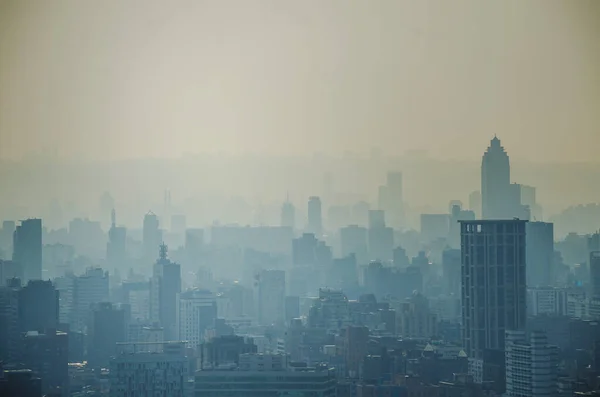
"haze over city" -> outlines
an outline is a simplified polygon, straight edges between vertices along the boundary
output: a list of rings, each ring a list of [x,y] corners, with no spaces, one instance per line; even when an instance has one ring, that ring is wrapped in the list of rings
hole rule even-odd
[[[104,0],[0,0],[0,397],[326,397],[411,396],[452,397],[600,396],[600,0],[302,0]]]

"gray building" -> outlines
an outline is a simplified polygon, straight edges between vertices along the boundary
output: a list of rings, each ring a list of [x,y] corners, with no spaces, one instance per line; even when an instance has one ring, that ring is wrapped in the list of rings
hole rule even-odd
[[[188,359],[185,354],[185,346],[183,342],[165,342],[161,343],[150,343],[120,344],[116,346],[120,353],[110,361],[110,397],[152,397],[157,396],[182,397],[190,395],[193,382],[188,381]]]
[[[505,351],[505,331],[510,330],[519,330],[524,328],[526,319],[526,221],[518,220],[483,221],[461,221],[462,289],[462,317],[463,345],[470,361],[470,371],[476,381],[483,381],[484,352],[488,350]]]
[[[526,256],[527,268],[527,283],[528,287],[540,287],[553,285],[555,280],[554,261],[554,226],[552,223],[540,222],[528,222],[526,226],[526,240],[527,252]]]
[[[288,363],[287,356],[283,355],[274,355],[252,354],[240,354],[239,363],[237,367],[198,371],[195,377],[195,397],[281,397],[285,396],[314,397],[336,396],[336,389],[337,383],[334,369],[325,366],[309,367],[305,365],[295,366]]]

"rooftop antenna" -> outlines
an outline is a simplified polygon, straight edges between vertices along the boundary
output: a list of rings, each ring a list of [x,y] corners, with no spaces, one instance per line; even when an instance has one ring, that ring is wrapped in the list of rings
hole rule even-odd
[[[168,247],[164,242],[160,245],[159,252],[159,258],[164,261],[165,260],[167,259]]]

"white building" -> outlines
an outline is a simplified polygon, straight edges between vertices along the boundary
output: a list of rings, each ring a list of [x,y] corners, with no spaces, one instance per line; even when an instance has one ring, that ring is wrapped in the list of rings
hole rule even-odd
[[[74,331],[84,331],[87,325],[89,317],[91,312],[90,307],[96,304],[109,301],[109,274],[101,268],[88,268],[85,273],[75,279],[74,301],[74,318],[71,327]]]
[[[205,330],[209,327],[214,326],[214,322],[217,317],[217,308],[214,294],[210,290],[192,289],[179,294],[177,301],[176,312],[176,327],[178,334],[178,339],[186,342],[186,346],[190,348],[196,348],[203,342]]]
[[[548,344],[546,334],[539,331],[532,332],[528,340],[524,331],[507,331],[505,352],[506,362],[506,397],[551,397],[557,395],[557,348]]]
[[[120,354],[111,360],[110,367],[110,397],[153,397],[157,396],[184,397],[189,396],[188,367],[188,360],[185,354],[185,345],[180,342],[169,342],[168,343],[152,344],[157,346],[151,349],[137,344],[119,344]]]

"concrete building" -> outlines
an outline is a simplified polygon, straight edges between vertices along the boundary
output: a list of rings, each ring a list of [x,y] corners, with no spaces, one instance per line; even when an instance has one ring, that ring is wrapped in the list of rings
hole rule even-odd
[[[563,288],[549,287],[540,287],[538,288],[528,288],[527,292],[528,298],[528,305],[527,303],[528,314],[534,316],[546,314],[547,315],[567,315],[567,302],[568,290]]]
[[[430,338],[437,335],[437,317],[430,311],[428,299],[419,293],[415,293],[410,299],[397,305],[391,305],[397,312],[396,318],[397,324],[396,328],[401,336],[407,338]]]
[[[42,390],[45,395],[69,396],[68,357],[68,336],[66,333],[48,329],[43,333],[35,331],[29,331],[24,334],[22,341],[21,361],[20,362],[24,364],[24,368],[30,369],[40,377],[42,382]]]
[[[42,219],[29,219],[21,222],[21,225],[17,226],[14,233],[13,244],[13,260],[21,265],[23,277],[22,284],[26,285],[29,280],[38,280],[42,279]]]
[[[207,328],[212,327],[217,317],[217,305],[214,294],[210,290],[192,289],[179,294],[177,301],[176,312],[176,319],[177,339],[186,342],[186,347],[191,348],[197,348],[204,340],[204,334]]]
[[[162,343],[155,343],[156,348],[149,349],[141,344],[123,344],[117,345],[120,353],[110,361],[110,397],[153,397],[158,396],[181,397],[187,397],[191,391],[188,379],[188,360],[185,354],[185,345],[181,342],[166,342]]]
[[[557,348],[548,344],[547,338],[544,332],[538,331],[533,331],[528,339],[524,331],[506,331],[506,397],[552,397],[557,395]]]
[[[88,268],[83,275],[76,277],[74,288],[74,296],[73,300],[74,306],[73,322],[71,324],[71,329],[80,332],[84,332],[91,319],[92,309],[93,305],[109,301],[109,274],[101,268]]]
[[[526,318],[526,251],[526,221],[516,220],[461,221],[462,270],[462,310],[463,345],[470,361],[470,370],[476,382],[481,382],[483,378],[484,351],[489,350],[503,352],[505,344],[505,331],[524,329]]]
[[[334,370],[325,366],[309,367],[304,365],[295,366],[287,362],[287,356],[281,355],[241,354],[238,367],[204,370],[196,372],[195,381],[195,397],[248,397],[252,396],[269,397],[298,396],[310,396],[317,397],[336,396],[336,389],[337,383]]]
[[[121,343],[126,342],[127,338],[126,332],[127,328],[125,311],[107,302],[103,302],[96,305],[93,309],[91,327],[88,332],[89,336],[88,355],[88,360],[91,366],[95,368],[106,368],[108,367],[111,356],[115,355],[117,343]]]

